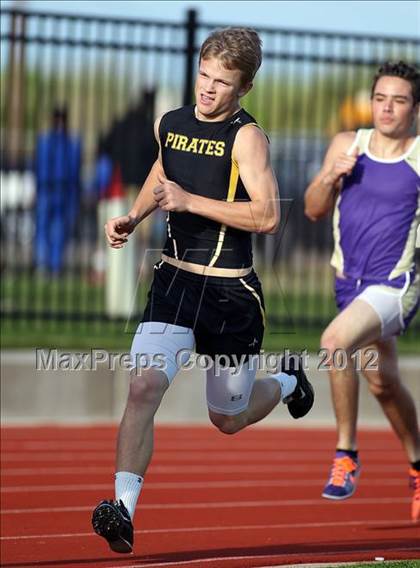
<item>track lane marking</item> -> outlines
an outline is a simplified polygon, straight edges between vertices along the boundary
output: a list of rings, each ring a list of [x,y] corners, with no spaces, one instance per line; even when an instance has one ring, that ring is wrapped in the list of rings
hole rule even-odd
[[[144,489],[150,490],[183,489],[183,490],[221,488],[278,487],[297,487],[297,479],[285,479],[280,480],[245,480],[217,481],[197,481],[175,482],[148,482]],[[61,485],[43,485],[29,486],[25,485],[11,486],[3,486],[0,490],[3,494],[51,491],[63,492],[68,491],[84,491],[109,490],[113,488],[113,484],[107,482],[106,484],[82,485],[77,484]],[[369,486],[381,487],[382,486],[402,486],[401,478],[380,480],[373,478],[369,480]],[[323,478],[318,480],[305,481],[305,486],[323,486],[325,479]]]
[[[332,507],[333,503],[328,504],[328,500],[320,499],[284,500],[271,500],[219,502],[168,503],[157,504],[159,503],[142,504],[140,508],[144,510],[201,509],[236,508],[270,507],[311,506]],[[3,510],[0,514],[44,513],[53,512],[68,512],[72,511],[77,512],[91,510],[95,505],[90,506],[53,508],[23,509],[13,509]],[[346,506],[362,506],[374,504],[403,504],[412,502],[410,498],[354,498],[347,502]]]
[[[244,530],[272,530],[306,528],[318,528],[339,526],[344,528],[348,526],[378,526],[399,525],[404,527],[408,524],[408,520],[393,520],[395,519],[386,520],[357,521],[330,522],[318,523],[293,523],[295,524],[286,523],[270,525],[250,525],[222,526],[218,525],[214,526],[196,527],[185,527],[135,530],[134,534],[165,534],[170,533],[201,532],[235,531]],[[0,541],[19,540],[50,539],[55,538],[92,537],[97,536],[93,531],[82,533],[62,533],[54,534],[26,535],[4,536],[0,537]]]

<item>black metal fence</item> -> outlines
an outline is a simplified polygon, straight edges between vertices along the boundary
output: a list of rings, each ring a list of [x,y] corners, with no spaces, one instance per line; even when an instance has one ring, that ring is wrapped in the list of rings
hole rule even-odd
[[[106,216],[127,210],[134,188],[142,183],[148,163],[154,156],[151,127],[153,116],[191,101],[198,48],[208,33],[217,26],[200,23],[195,12],[189,11],[184,22],[176,23],[3,10],[1,22],[1,113],[2,162],[1,166],[2,274],[1,314],[16,336],[29,329],[65,331],[78,334],[82,327],[86,333],[107,333],[113,321],[119,330],[123,321],[135,322],[140,312],[151,277],[149,268],[163,240],[164,220],[157,214],[130,251],[117,258],[105,246],[101,228]],[[352,129],[370,124],[369,89],[373,70],[386,59],[418,60],[420,45],[419,39],[391,38],[267,28],[259,29],[263,42],[264,60],[253,90],[242,103],[255,116],[270,136],[273,163],[280,183],[284,224],[279,236],[255,237],[256,263],[266,289],[270,317],[285,330],[300,327],[318,329],[334,315],[329,257],[332,245],[329,219],[312,225],[303,215],[303,190],[318,169],[330,137],[339,130]],[[53,122],[62,120],[66,110],[70,141],[57,159],[57,187],[43,191],[62,195],[53,203],[42,195],[42,172],[53,148],[57,153],[63,142],[49,140],[45,134]],[[115,158],[111,165],[102,159],[104,144]],[[417,318],[411,333],[419,333],[420,326]],[[125,294],[128,279],[134,282]]]

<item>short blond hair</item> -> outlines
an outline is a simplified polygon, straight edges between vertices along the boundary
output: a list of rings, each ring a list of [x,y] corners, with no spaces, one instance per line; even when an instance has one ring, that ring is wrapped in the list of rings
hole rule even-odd
[[[256,31],[250,28],[238,27],[230,27],[214,31],[203,43],[200,52],[199,61],[215,57],[219,59],[224,67],[230,70],[237,69],[241,71],[244,85],[252,81],[261,64],[262,60],[261,40]]]

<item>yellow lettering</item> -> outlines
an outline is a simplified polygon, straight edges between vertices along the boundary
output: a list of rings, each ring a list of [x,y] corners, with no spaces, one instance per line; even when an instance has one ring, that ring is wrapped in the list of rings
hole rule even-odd
[[[175,136],[170,146],[171,148],[176,150],[177,144],[178,144],[179,136],[180,136],[179,134],[175,134]]]
[[[188,137],[183,135],[180,135],[178,144],[176,148],[176,150],[186,151],[186,148],[189,141]]]
[[[174,139],[174,133],[168,131],[166,140],[165,145],[166,148],[170,142]]]
[[[214,155],[214,151],[213,151],[216,144],[216,141],[212,140],[210,141],[209,142],[207,148],[205,152],[206,155]]]
[[[166,138],[165,147],[169,147],[175,150],[203,154],[210,156],[223,156],[225,152],[225,142],[223,141],[210,140],[206,139],[201,139],[194,137],[190,139],[184,135],[168,132]]]
[[[199,142],[200,144],[198,152],[200,154],[204,153],[203,152],[204,146],[206,146],[208,144],[209,140],[205,139],[200,139]]]
[[[222,141],[218,141],[217,143],[216,141],[216,146],[214,154],[215,156],[219,156],[219,157],[224,155],[225,144],[226,143]]]
[[[189,152],[197,153],[197,145],[199,141],[199,139],[197,138],[192,138],[191,142],[187,148],[186,151]]]

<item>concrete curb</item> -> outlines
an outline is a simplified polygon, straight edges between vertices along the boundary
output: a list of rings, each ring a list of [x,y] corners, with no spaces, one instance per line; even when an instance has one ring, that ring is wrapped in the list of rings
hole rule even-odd
[[[1,419],[4,424],[29,423],[99,423],[118,422],[123,412],[127,394],[129,373],[121,368],[109,369],[106,364],[99,364],[95,371],[36,370],[35,351],[24,351],[8,350],[1,353]],[[188,423],[207,424],[208,420],[205,396],[205,371],[192,370],[180,372],[167,392],[156,417],[156,423]],[[319,370],[319,362],[316,355],[310,353],[308,375],[313,383],[316,393],[316,400],[313,410],[305,419],[296,421],[291,419],[286,409],[281,404],[260,424],[266,426],[279,425],[293,427],[333,427],[335,422],[330,400],[328,372]],[[388,423],[375,399],[368,391],[365,381],[361,378],[359,420],[359,426],[377,428],[388,427]],[[399,359],[402,378],[418,405],[420,404],[420,357],[410,356]]]

